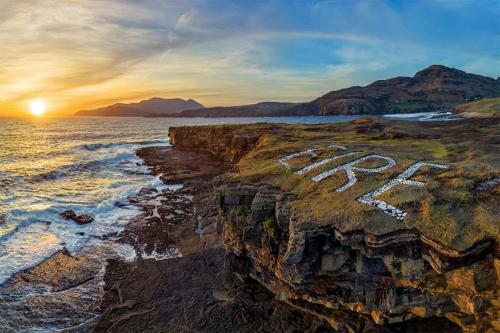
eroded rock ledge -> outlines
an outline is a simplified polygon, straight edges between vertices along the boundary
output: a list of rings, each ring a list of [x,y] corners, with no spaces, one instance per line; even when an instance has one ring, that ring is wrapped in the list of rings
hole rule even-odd
[[[202,153],[208,153],[222,159],[229,164],[234,164],[256,144],[262,132],[249,132],[245,131],[241,133],[237,133],[238,126],[201,126],[197,127],[191,126],[169,128],[169,136],[171,144],[178,150],[190,151]]]
[[[463,249],[458,249],[418,228],[389,228],[375,233],[363,228],[346,229],[335,224],[304,217],[299,203],[304,196],[276,185],[267,178],[253,172],[239,177],[227,176],[217,177],[214,182],[219,208],[219,221],[227,251],[226,266],[243,280],[250,279],[256,280],[274,293],[277,298],[327,321],[336,331],[365,332],[389,327],[395,323],[413,323],[415,319],[429,320],[423,331],[436,331],[493,332],[500,329],[499,316],[498,286],[500,266],[497,235],[482,237]],[[294,141],[288,134],[293,130],[333,133],[341,130],[333,126],[322,127],[258,126],[236,126],[171,128],[169,132],[174,148],[210,153],[233,164],[245,155],[254,158],[268,152],[266,144],[272,140],[266,135],[270,133]],[[397,131],[386,124],[370,123],[368,127],[363,123],[363,133],[386,136]],[[359,132],[359,123],[350,123],[350,127]],[[420,331],[415,327],[408,326],[409,331]],[[414,130],[421,135],[423,130]]]

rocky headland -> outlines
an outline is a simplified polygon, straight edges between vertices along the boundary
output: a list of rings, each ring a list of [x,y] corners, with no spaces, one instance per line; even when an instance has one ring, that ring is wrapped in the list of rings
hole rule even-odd
[[[117,245],[110,246],[105,267],[89,252],[73,256],[66,251],[60,251],[36,267],[15,275],[2,287],[13,292],[42,284],[50,297],[38,296],[30,299],[30,316],[7,317],[25,326],[36,317],[59,310],[64,314],[66,331],[128,332],[495,332],[500,329],[498,292],[500,268],[498,238],[500,234],[499,207],[498,117],[494,114],[487,118],[475,118],[446,122],[408,122],[363,118],[347,123],[327,125],[276,125],[268,124],[178,127],[168,130],[172,147],[150,147],[136,152],[167,186],[163,188],[143,188],[126,204],[137,206],[142,212],[132,219],[121,233],[103,236],[101,240],[135,249],[136,258],[127,261],[112,255]],[[15,313],[22,313],[26,305],[13,297],[4,301],[15,304]]]
[[[312,315],[325,322],[335,331],[356,332],[390,331],[403,328],[409,332],[493,332],[499,329],[498,275],[500,270],[498,239],[500,233],[499,202],[498,119],[498,117],[448,122],[423,122],[417,123],[359,119],[347,124],[312,126],[276,126],[266,125],[189,127],[171,128],[169,134],[175,150],[191,150],[212,155],[231,167],[229,172],[213,180],[218,219],[218,229],[222,232],[226,253],[226,268],[243,282],[256,281],[272,293],[274,297],[305,314]]]

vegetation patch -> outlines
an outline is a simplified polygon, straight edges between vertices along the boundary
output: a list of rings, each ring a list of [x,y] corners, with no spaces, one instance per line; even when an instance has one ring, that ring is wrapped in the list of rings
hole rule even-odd
[[[275,218],[276,217],[271,217],[269,218],[268,218],[262,222],[263,228],[269,233],[273,234],[277,231],[279,230],[279,226]]]
[[[236,215],[240,217],[246,217],[250,214],[251,210],[249,206],[247,205],[241,205],[236,208]]]
[[[241,159],[237,166],[239,171],[231,176],[233,180],[245,183],[262,183],[278,187],[295,195],[297,199],[289,203],[297,223],[330,225],[342,231],[362,230],[375,234],[381,234],[405,228],[415,228],[427,236],[460,250],[468,248],[477,241],[486,237],[498,237],[500,230],[498,188],[494,180],[499,178],[500,164],[498,135],[500,131],[499,116],[485,119],[478,118],[445,122],[421,122],[399,121],[375,118],[359,118],[349,123],[310,126],[302,125],[248,125],[237,130],[263,133],[258,146]],[[423,186],[399,184],[375,198],[408,213],[401,221],[385,213],[379,207],[360,202],[358,198],[388,183],[417,162],[426,162],[450,166],[446,169],[422,166],[408,180],[422,182]],[[372,173],[354,169],[357,182],[341,193],[334,191],[349,181],[347,173],[342,169],[319,182],[313,182],[312,177],[370,154],[390,157],[396,161],[395,165],[380,172]],[[277,162],[281,157],[314,148],[333,146],[342,146],[347,149],[334,148],[315,151],[316,156],[303,155],[287,161],[288,168]],[[362,168],[377,168],[385,162],[374,158],[356,166]],[[301,174],[296,171],[329,158],[329,161]],[[273,230],[271,221],[266,221],[262,227],[267,230]],[[381,133],[401,133],[396,136],[391,135],[381,138]],[[337,159],[331,158],[345,153],[354,153]]]
[[[472,113],[481,114],[498,115],[500,112],[500,97],[496,98],[482,99],[480,100],[466,103],[455,106],[454,111],[460,114],[470,114]]]

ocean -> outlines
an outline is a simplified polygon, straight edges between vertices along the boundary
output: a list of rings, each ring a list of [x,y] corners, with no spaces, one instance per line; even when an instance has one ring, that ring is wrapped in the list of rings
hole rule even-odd
[[[50,294],[50,290],[42,286],[25,286],[12,289],[7,283],[13,274],[33,267],[61,249],[65,249],[72,254],[88,253],[92,260],[101,261],[113,255],[123,260],[134,260],[136,254],[133,248],[115,243],[106,242],[103,236],[120,232],[131,217],[138,214],[138,208],[127,205],[127,197],[136,193],[143,187],[159,188],[163,186],[159,179],[150,175],[142,160],[136,156],[135,150],[146,146],[169,146],[167,134],[169,126],[268,122],[283,123],[329,123],[352,120],[356,116],[330,116],[322,117],[191,119],[163,118],[118,118],[0,119],[0,318],[0,331],[51,331],[80,326],[96,317],[95,312],[76,309],[71,317],[66,311],[59,319],[55,313],[44,314],[46,301],[53,309],[55,300]],[[84,294],[91,303],[98,297],[100,285],[94,285],[86,289],[66,291],[73,294],[62,297],[61,291],[56,297],[63,307],[72,307],[71,302],[76,298],[85,303],[81,298]],[[86,225],[78,225],[72,221],[62,219],[58,214],[69,209],[94,216],[95,221]],[[26,304],[37,298],[37,305],[31,307],[32,314],[25,315]]]

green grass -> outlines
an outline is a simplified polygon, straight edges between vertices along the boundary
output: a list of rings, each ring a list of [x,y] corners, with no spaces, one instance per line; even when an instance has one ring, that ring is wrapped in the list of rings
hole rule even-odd
[[[264,220],[262,224],[264,229],[265,230],[270,233],[273,234],[279,229],[279,226],[275,218],[276,217],[271,217],[265,220]]]
[[[465,249],[478,240],[488,236],[497,237],[500,233],[498,188],[478,192],[477,184],[499,176],[500,162],[498,144],[499,122],[494,119],[472,119],[450,122],[415,122],[383,120],[371,118],[360,118],[352,122],[341,124],[305,126],[299,125],[251,125],[239,127],[237,131],[264,132],[257,147],[244,157],[238,164],[239,173],[232,174],[232,181],[265,183],[295,194],[298,199],[288,204],[298,223],[329,225],[344,231],[362,229],[375,235],[405,228],[416,228],[428,236],[458,249]],[[422,168],[411,178],[427,183],[422,187],[399,185],[379,198],[408,212],[404,221],[397,221],[377,208],[357,202],[358,197],[383,185],[417,161],[428,161],[450,165],[449,169]],[[340,194],[334,190],[347,181],[345,173],[338,173],[318,183],[312,182],[311,177],[329,169],[368,154],[380,154],[394,158],[397,162],[396,166],[377,174],[356,172],[358,181],[353,187]],[[335,149],[320,152],[316,161],[342,153],[359,151],[359,153],[336,160],[304,175],[297,175],[293,172],[313,162],[308,156],[289,161],[292,169],[286,169],[275,161],[289,154],[316,147],[324,147],[333,144],[345,146],[347,151]],[[376,167],[380,161],[369,161],[359,166]],[[270,231],[275,222],[267,221],[262,226]],[[247,210],[243,208],[236,214],[244,216]]]
[[[236,215],[242,217],[247,217],[250,213],[250,207],[247,205],[241,205],[236,208]]]
[[[459,113],[470,112],[484,113],[488,113],[494,115],[498,115],[500,112],[500,97],[496,98],[484,99],[472,102],[461,104],[455,107],[455,111]]]
[[[388,105],[395,107],[403,111],[408,112],[421,110],[428,107],[428,103],[424,102],[389,102]]]

